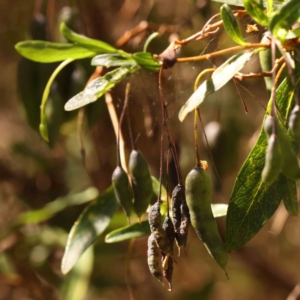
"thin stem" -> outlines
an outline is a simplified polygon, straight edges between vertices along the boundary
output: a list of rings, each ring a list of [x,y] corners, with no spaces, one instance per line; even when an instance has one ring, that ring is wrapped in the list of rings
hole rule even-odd
[[[163,139],[165,124],[165,120],[164,105],[162,95],[163,97],[162,93],[160,93],[161,106],[162,118],[161,138],[160,145],[160,165],[159,180],[160,184],[159,187],[158,200],[157,200],[160,204],[161,200],[162,184],[163,160]],[[159,73],[159,90],[161,91],[161,85],[162,77],[163,67],[161,67]]]
[[[118,132],[119,124],[117,116],[111,95],[109,92],[105,93],[105,99],[108,110],[113,126],[116,138],[118,136]],[[124,140],[121,131],[120,133],[120,141],[119,145],[120,153],[120,158],[121,164],[125,172],[128,173],[127,165],[126,165]]]
[[[169,195],[169,187],[168,183],[169,175],[169,167],[170,151],[170,147],[168,148],[167,157],[166,174],[166,203],[167,217],[170,217],[169,212],[170,209],[170,205],[169,200],[170,202]]]
[[[238,94],[242,103],[246,114],[248,114],[248,109],[244,100],[238,88],[237,81],[234,77],[233,79],[233,82],[237,91]]]
[[[130,110],[128,105],[127,110],[126,117],[128,130],[129,132],[130,140],[132,149],[135,150],[136,150],[135,142],[133,136],[132,127],[131,125]]]
[[[200,164],[199,151],[198,132],[198,129],[197,131],[198,123],[198,111],[199,110],[195,109],[194,114],[194,136],[195,146],[196,162],[196,166],[199,167],[200,167],[201,163]]]
[[[159,88],[160,98],[162,109],[163,126],[164,126],[166,131],[169,144],[169,146],[171,149],[172,154],[174,161],[177,175],[178,183],[182,185],[182,179],[178,155],[175,143],[172,135],[168,127],[167,121],[169,118],[166,105],[165,105],[163,93],[162,82],[162,69],[161,67],[159,74]]]
[[[120,140],[121,128],[124,117],[128,103],[130,88],[130,82],[128,82],[126,86],[125,94],[125,98],[123,107],[119,122],[117,138],[117,165],[120,166],[121,166],[120,157]]]
[[[192,62],[205,60],[213,58],[219,56],[234,52],[239,51],[250,49],[261,48],[269,48],[270,46],[270,44],[262,43],[253,43],[255,44],[251,44],[242,46],[237,46],[218,51],[203,55],[192,57],[178,58],[177,61],[179,63]]]
[[[176,41],[176,44],[182,46],[187,44],[197,39],[206,33],[207,33],[211,30],[215,29],[223,25],[223,21],[219,21],[211,25],[208,24],[216,17],[220,15],[221,14],[216,14],[210,19],[206,23],[201,31],[185,39],[180,41]],[[237,18],[240,18],[248,14],[247,13],[245,10],[239,10],[233,15]]]

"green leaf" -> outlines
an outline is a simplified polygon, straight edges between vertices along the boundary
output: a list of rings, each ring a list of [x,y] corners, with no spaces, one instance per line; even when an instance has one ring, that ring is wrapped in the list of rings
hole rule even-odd
[[[222,21],[223,19],[223,25],[227,33],[235,43],[242,45],[248,44],[244,41],[244,40],[239,28],[237,21],[230,8],[227,4],[223,4],[225,5],[222,5],[220,10]]]
[[[273,36],[276,37],[280,38],[281,41],[284,41],[286,37],[288,29],[296,22],[299,17],[300,13],[300,1],[298,0],[290,0],[285,2],[283,6],[278,10],[275,12],[270,21],[269,25],[269,29]]]
[[[90,57],[94,56],[98,53],[90,50],[79,45],[64,43],[55,43],[44,41],[40,41],[37,40],[33,41],[28,41],[20,42],[15,45],[15,49],[23,56],[31,60],[38,62],[45,63],[49,63],[61,61],[69,59],[81,59]]]
[[[66,277],[63,284],[62,291],[62,299],[67,300],[85,300],[87,292],[90,281],[91,274],[93,269],[94,259],[93,247],[91,245],[84,254],[80,258],[76,264],[73,269]]]
[[[133,58],[137,63],[139,65],[144,69],[148,71],[155,72],[159,71],[162,65],[162,62],[158,60],[156,60],[152,54],[148,52],[138,52],[132,55]]]
[[[60,26],[60,30],[64,37],[71,42],[75,43],[81,46],[97,53],[114,53],[118,52],[118,50],[110,45],[102,41],[89,38],[85,36],[76,33],[69,28],[67,26],[63,21]]]
[[[200,105],[208,95],[209,95],[220,89],[222,87],[230,80],[231,80],[236,73],[241,70],[244,66],[250,59],[255,52],[248,52],[237,54],[228,59],[228,60],[215,70],[210,78],[203,82],[182,107],[179,113],[179,120],[183,121],[188,113],[192,111]]]
[[[242,0],[212,0],[212,1],[221,3],[225,3],[229,5],[244,7],[244,1]],[[263,1],[263,3],[264,7],[268,7],[269,9],[269,3],[272,3],[272,6],[276,8],[280,7],[281,6],[283,1],[277,1],[265,0],[267,1]]]
[[[45,112],[45,110],[50,91],[51,86],[57,76],[64,67],[70,63],[74,61],[74,59],[68,59],[64,61],[54,70],[54,71],[48,81],[44,90],[40,108],[41,119],[40,120],[39,130],[42,137],[45,141],[49,142],[49,138],[47,120],[47,116]]]
[[[123,241],[131,239],[149,235],[150,233],[149,221],[144,221],[140,223],[136,223],[128,226],[123,227],[113,231],[106,235],[105,240],[106,243],[114,243]]]
[[[264,5],[262,0],[243,0],[245,9],[246,9],[248,13],[252,18],[254,20],[259,24],[263,26],[268,26],[269,22],[269,20],[267,16],[264,11]]]
[[[131,67],[136,67],[137,65],[136,61],[131,58],[127,58],[122,56],[119,54],[101,54],[103,55],[98,55],[93,58],[91,62],[91,65],[96,66],[103,66],[108,68],[113,67],[123,66],[126,67],[126,66]]]
[[[103,76],[97,78],[92,81],[86,86],[85,90],[76,95],[69,100],[65,105],[65,110],[68,111],[74,110],[84,106],[95,101],[108,91],[108,90],[112,88],[123,79],[130,74],[134,73],[137,69],[136,68],[130,69],[123,67],[121,67],[107,73]]]
[[[264,225],[274,213],[282,199],[291,201],[295,201],[293,197],[296,187],[295,182],[281,174],[277,180],[272,185],[263,185],[261,179],[261,174],[265,161],[265,154],[267,146],[267,140],[263,128],[256,143],[241,169],[237,177],[230,200],[227,214],[226,243],[227,252],[235,251],[252,238]],[[293,85],[290,80],[285,79],[276,91],[276,101],[280,114],[287,120],[293,105]],[[294,74],[299,84],[300,67],[298,65]]]
[[[110,222],[119,205],[114,193],[112,185],[109,188],[84,210],[78,219],[74,224],[69,234],[65,252],[63,257],[61,269],[63,274],[68,273],[73,267],[83,253],[97,238],[106,229]]]
[[[145,42],[143,49],[143,52],[147,52],[147,49],[152,40],[156,38],[158,35],[159,37],[159,33],[157,32],[153,32],[147,39]]]
[[[94,187],[90,187],[85,190],[79,193],[69,194],[63,197],[60,197],[53,201],[47,204],[42,208],[37,210],[26,212],[19,215],[16,224],[30,224],[37,223],[45,221],[54,216],[54,215],[68,207],[76,205],[80,205],[84,203],[89,202],[95,199],[99,195],[98,190]]]

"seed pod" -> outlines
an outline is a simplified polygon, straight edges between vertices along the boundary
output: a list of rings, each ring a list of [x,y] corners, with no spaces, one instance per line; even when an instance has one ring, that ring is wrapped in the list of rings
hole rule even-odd
[[[148,219],[150,227],[151,232],[153,232],[161,228],[161,219],[160,206],[159,202],[157,202],[152,206],[151,207],[149,211]]]
[[[190,216],[189,209],[186,202],[185,197],[184,200],[181,205],[180,210],[181,208],[181,221],[178,239],[178,245],[185,247],[186,245],[188,234],[188,230],[190,223]]]
[[[131,174],[132,180],[132,186],[134,194],[134,208],[136,213],[139,218],[144,214],[148,207],[153,194],[152,181],[149,170],[148,165],[146,160],[140,151],[132,150],[129,160],[129,169]]]
[[[268,48],[259,52],[259,58],[262,71],[263,72],[268,72],[272,70],[272,57],[270,48]],[[264,78],[267,91],[270,97],[273,84],[272,81],[272,77],[265,76]],[[262,43],[268,43],[270,40],[270,34],[266,34],[262,37],[261,42]]]
[[[211,201],[210,180],[205,170],[201,167],[195,167],[188,173],[186,180],[186,199],[190,214],[191,222],[198,236],[203,242],[209,253],[221,267],[225,270],[227,263],[228,256],[225,247],[224,243],[218,232],[217,224],[213,216],[211,205]]]
[[[174,188],[172,195],[172,214],[175,230],[175,236],[178,247],[186,246],[187,237],[188,233],[188,229],[190,222],[189,210],[187,205],[186,203],[184,186],[183,186],[179,184]]]
[[[299,169],[297,156],[293,148],[289,137],[286,132],[277,121],[274,117],[268,116],[265,120],[264,125],[264,129],[268,137],[272,136],[273,128],[273,122],[275,122],[276,135],[277,135],[283,158],[282,173],[289,178],[296,180],[300,178],[300,169]]]
[[[274,122],[276,123],[276,127],[277,129],[277,124],[276,120],[273,116],[269,115],[270,116],[267,116],[264,122],[264,129],[265,133],[268,138],[272,135],[273,131],[273,126]]]
[[[150,271],[152,275],[156,278],[163,284],[163,276],[162,271],[160,267],[159,256],[159,250],[155,240],[153,234],[151,234],[148,239],[148,243],[147,258],[148,266]]]
[[[184,188],[182,185],[178,184],[174,189],[172,193],[171,207],[172,211],[172,217],[173,219],[176,236],[176,241],[177,239],[177,235],[178,235],[181,222],[181,210],[180,208],[183,200],[185,196],[184,193]]]
[[[283,163],[283,158],[280,145],[277,136],[274,134],[272,134],[268,141],[268,146],[266,151],[265,164],[264,168],[262,172],[262,181],[267,184],[270,184],[274,182],[277,178],[282,169]]]
[[[112,175],[112,182],[114,189],[115,195],[117,199],[122,207],[129,221],[129,219],[133,208],[132,197],[132,193],[127,174],[121,166],[117,166]]]
[[[171,253],[173,256],[173,247],[175,239],[175,232],[173,223],[170,217],[168,215],[164,220],[162,228],[166,233],[166,235],[170,243],[171,249]]]
[[[169,284],[169,291],[171,291],[172,287],[171,281],[172,283],[173,267],[173,260],[172,256],[169,256],[164,253],[162,253],[163,277],[164,276],[165,277]],[[168,216],[167,216],[164,221],[163,226],[162,226],[164,231],[165,231],[171,247],[171,255],[173,255],[173,247],[175,239],[175,232],[173,223],[170,217]]]
[[[289,120],[289,126],[291,133],[295,139],[299,142],[300,140],[300,106],[296,104],[290,115]]]
[[[169,240],[165,231],[164,231],[161,226],[159,229],[152,232],[152,236],[153,235],[158,247],[164,255],[168,256],[172,255],[172,248]]]

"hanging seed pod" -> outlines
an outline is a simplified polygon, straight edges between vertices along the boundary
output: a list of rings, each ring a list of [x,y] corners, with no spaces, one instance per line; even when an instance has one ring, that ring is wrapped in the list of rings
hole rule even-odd
[[[168,215],[164,220],[162,228],[166,233],[166,234],[171,246],[171,253],[173,256],[173,247],[175,239],[175,232],[173,223],[170,217]]]
[[[300,178],[300,171],[297,156],[294,150],[289,137],[285,130],[281,126],[274,117],[268,116],[265,120],[264,125],[264,129],[268,137],[272,136],[274,122],[275,122],[276,132],[276,136],[278,137],[278,141],[281,149],[283,159],[282,172],[286,177],[296,180]]]
[[[179,232],[178,241],[178,245],[185,247],[186,245],[188,234],[188,230],[190,223],[190,216],[189,209],[187,205],[185,197],[184,196],[184,200],[182,203],[180,208],[181,210],[181,222]]]
[[[121,166],[117,166],[112,175],[112,182],[115,194],[116,197],[123,209],[126,215],[128,220],[129,220],[133,208],[132,197],[132,193],[127,174]]]
[[[166,278],[167,282],[168,282],[169,286],[168,290],[171,291],[172,289],[172,279],[174,267],[174,262],[172,257],[169,257],[168,260],[168,265],[166,269],[163,269],[163,277]],[[164,258],[162,255],[162,264],[164,264]]]
[[[166,233],[161,226],[159,229],[152,232],[152,233],[157,244],[160,250],[167,256],[173,255],[172,254],[172,248],[169,240]]]
[[[174,226],[176,238],[177,244],[178,242],[178,238],[179,230],[181,222],[181,205],[185,196],[184,193],[184,188],[182,185],[178,184],[174,189],[172,193],[171,206],[173,222],[174,222]],[[179,243],[178,246],[180,246]]]
[[[164,276],[165,277],[169,284],[169,291],[171,291],[172,287],[173,264],[173,260],[172,256],[169,256],[164,253],[162,253],[163,277]],[[173,255],[173,247],[175,239],[175,232],[173,223],[170,217],[168,216],[167,216],[164,221],[163,225],[163,229],[166,233],[168,239],[170,243],[171,249],[171,255]]]
[[[175,234],[176,242],[179,248],[181,247],[185,247],[186,245],[187,237],[188,233],[188,229],[190,222],[189,210],[187,205],[186,203],[184,186],[183,186],[179,184],[174,188],[172,195],[172,214],[175,230]],[[180,251],[179,254],[180,256]]]
[[[151,207],[149,211],[148,218],[148,219],[150,227],[151,232],[153,232],[157,230],[162,227],[161,221],[160,204],[158,201],[152,206]]]
[[[264,168],[262,172],[262,181],[267,184],[270,184],[274,182],[277,178],[282,169],[283,163],[283,159],[280,145],[279,144],[277,136],[274,134],[272,134],[269,139],[268,142],[268,146],[266,152],[265,163]]]
[[[218,231],[217,224],[213,216],[211,205],[211,200],[210,181],[206,171],[201,167],[194,167],[186,177],[186,199],[190,214],[191,222],[198,236],[203,242],[209,253],[221,267],[225,270],[227,263],[228,256],[225,247],[224,243]]]
[[[295,140],[299,142],[300,140],[300,106],[296,104],[290,115],[289,120],[289,128],[291,132],[291,133],[295,139]]]
[[[148,165],[146,160],[140,151],[132,150],[129,160],[129,169],[131,174],[132,180],[132,186],[134,194],[134,209],[139,219],[144,214],[148,207],[153,194],[152,181],[149,170]]]
[[[160,269],[159,251],[158,247],[154,238],[153,234],[151,234],[148,239],[148,243],[147,258],[148,266],[151,273],[151,274],[163,284],[163,276],[161,268]]]

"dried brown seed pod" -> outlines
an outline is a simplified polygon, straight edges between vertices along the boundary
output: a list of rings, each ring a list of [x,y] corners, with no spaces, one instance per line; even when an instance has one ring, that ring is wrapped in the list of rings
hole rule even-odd
[[[151,234],[148,239],[148,243],[147,258],[148,266],[150,271],[153,276],[157,279],[164,285],[163,282],[163,274],[160,266],[159,253],[159,249],[156,242],[153,234]]]

